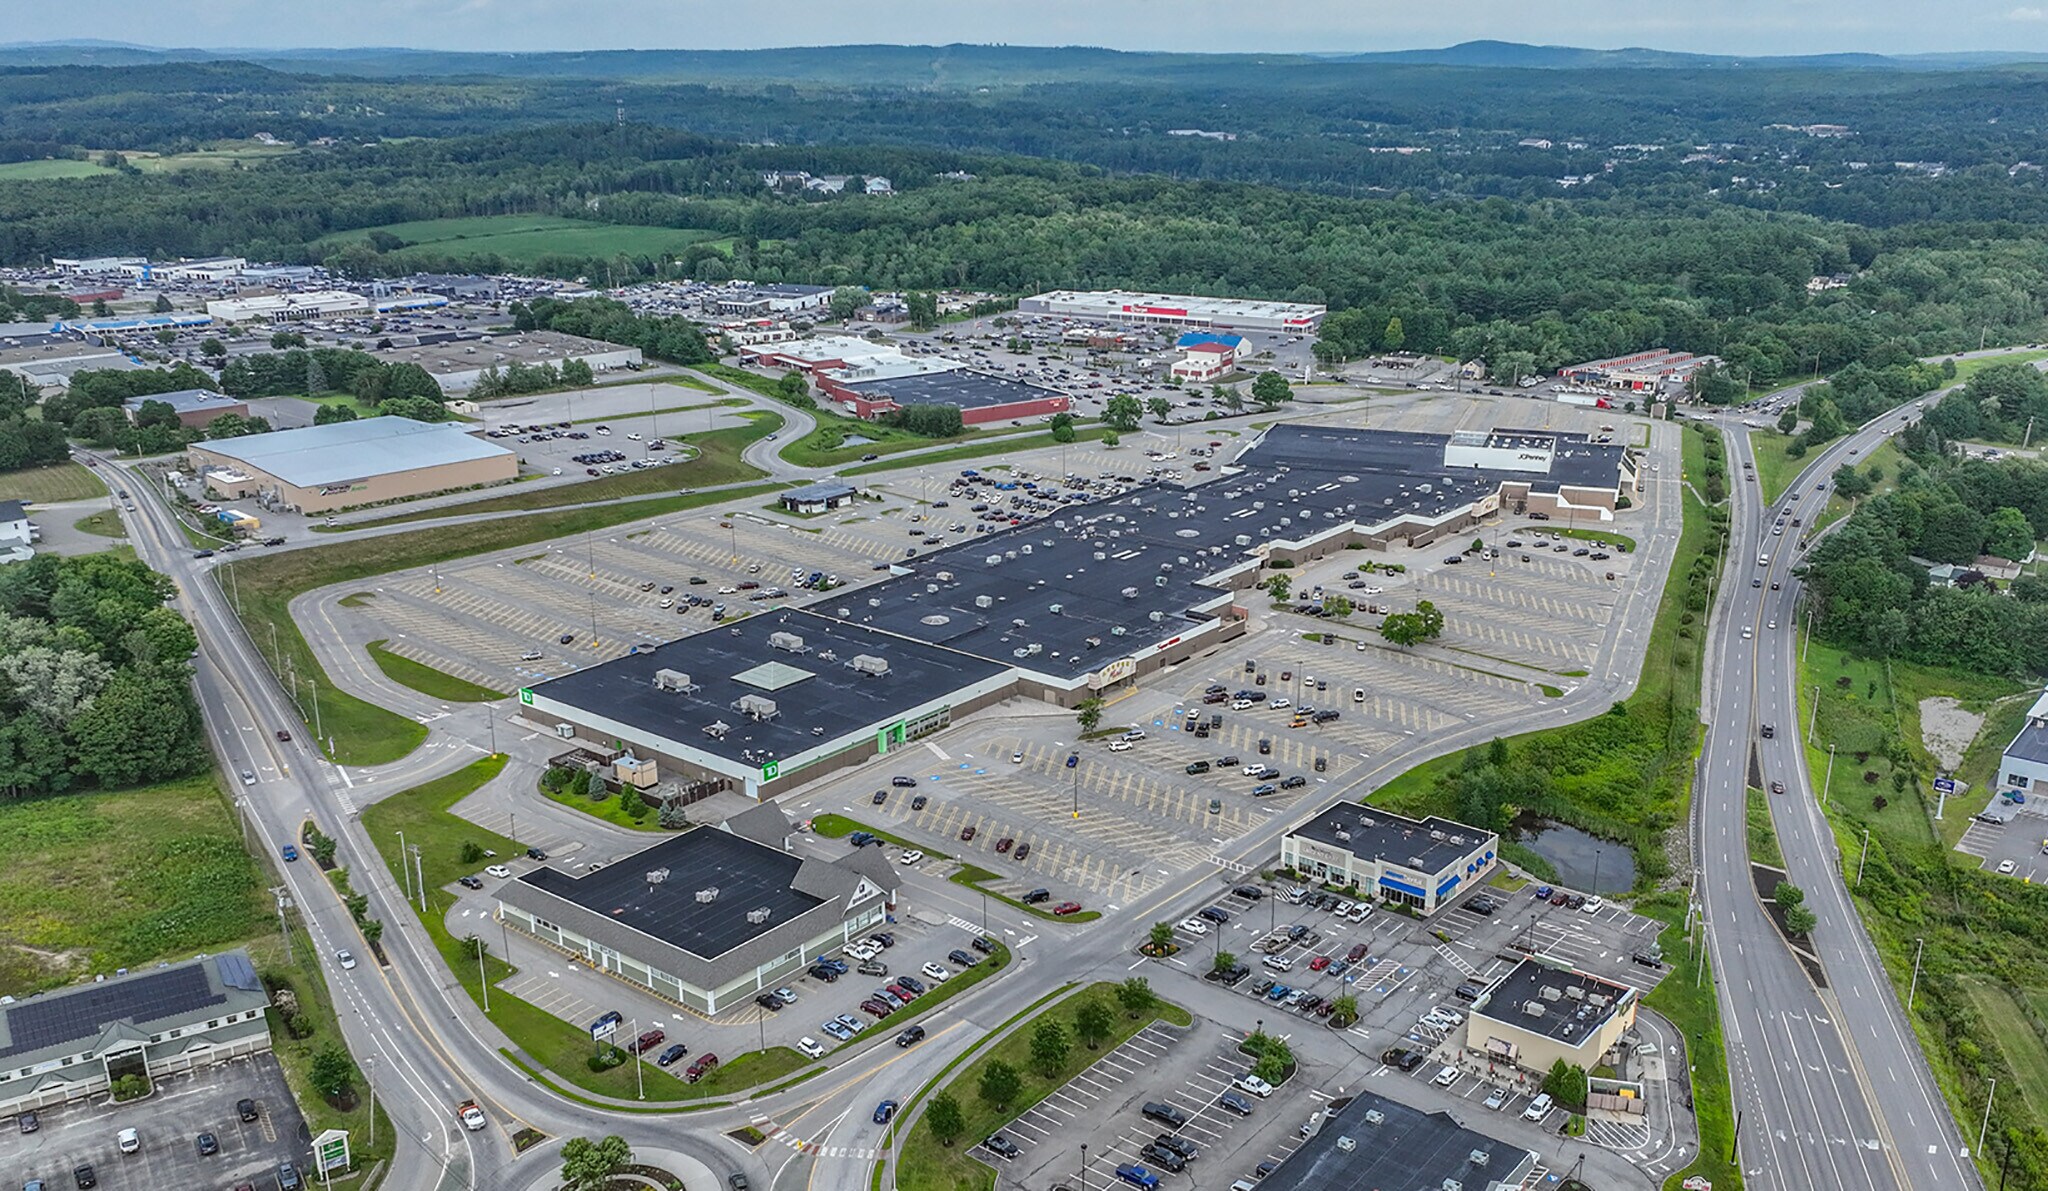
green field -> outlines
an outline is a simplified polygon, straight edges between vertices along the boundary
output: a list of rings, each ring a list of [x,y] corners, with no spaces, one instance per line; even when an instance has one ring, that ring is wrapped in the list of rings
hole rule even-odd
[[[66,983],[84,974],[184,957],[234,943],[275,927],[263,880],[242,843],[231,806],[210,775],[119,792],[62,794],[0,802],[0,981],[0,992],[17,996]]]
[[[1787,454],[1787,449],[1793,438],[1773,430],[1749,430],[1749,437],[1756,464],[1757,478],[1766,504],[1775,504],[1804,466],[1804,459],[1794,459]]]
[[[2048,358],[2048,350],[2023,350],[1998,355],[1959,360],[1956,363],[1956,382],[1966,382],[1977,372],[1986,367],[1997,365],[2031,363]]]
[[[381,672],[394,681],[436,699],[455,702],[489,702],[506,697],[505,693],[492,690],[390,651],[385,640],[367,642],[366,649]]]
[[[124,527],[118,516],[110,510],[100,510],[77,520],[74,524],[74,528],[83,532],[111,538],[121,538],[126,536]]]
[[[560,791],[551,790],[544,786],[537,786],[538,793],[552,801],[581,813],[625,829],[654,833],[669,833],[660,823],[658,814],[651,806],[645,815],[635,820],[617,795],[609,795],[599,800],[592,800],[584,791],[583,782],[578,782],[566,790]]]
[[[332,252],[349,242],[366,239],[371,232],[383,232],[403,240],[408,248],[397,249],[396,256],[416,247],[422,255],[463,257],[490,254],[510,264],[530,265],[542,257],[556,255],[590,258],[609,258],[620,254],[658,258],[680,252],[693,244],[712,238],[715,233],[694,229],[678,229],[638,225],[614,225],[555,217],[506,215],[454,218],[397,223],[329,235],[314,246],[318,252]]]
[[[67,179],[112,174],[113,170],[91,162],[67,159],[44,159],[0,164],[0,181]]]
[[[1871,496],[1880,495],[1895,490],[1899,483],[1901,466],[1907,461],[1895,441],[1887,440],[1862,460],[1857,461],[1857,470],[1868,473],[1875,469],[1883,474],[1875,482]],[[1831,491],[1828,501],[1822,513],[1809,528],[1816,532],[1847,516],[1857,503]]]
[[[1958,978],[1957,983],[1984,1021],[2002,1023],[2001,1027],[1990,1032],[1991,1041],[2007,1068],[2012,1072],[2017,1091],[2037,1119],[2048,1116],[2048,1046],[2041,1035],[2040,993],[2030,991],[2021,999],[1992,978],[1968,976]]]
[[[104,496],[107,490],[91,470],[79,464],[67,462],[0,473],[0,499],[15,499],[41,504],[88,499]]]

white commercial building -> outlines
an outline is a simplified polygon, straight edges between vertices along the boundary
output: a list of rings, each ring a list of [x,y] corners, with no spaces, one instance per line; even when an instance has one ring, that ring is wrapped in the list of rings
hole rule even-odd
[[[315,291],[311,292],[210,300],[206,310],[212,317],[230,322],[258,321],[283,322],[328,317],[367,314],[373,309],[370,300],[360,295],[344,291]]]
[[[2019,789],[2029,795],[2048,795],[2048,691],[2044,693],[2029,710],[2026,722],[2004,751],[2000,774],[2001,789]]]
[[[1464,890],[1484,882],[1497,862],[1498,834],[1436,817],[1418,821],[1362,804],[1339,801],[1281,840],[1281,862],[1307,880],[1353,888],[1359,895],[1401,902],[1428,916]]]
[[[1088,319],[1114,323],[1139,323],[1187,327],[1313,333],[1327,312],[1324,305],[1256,300],[1243,300],[1111,290],[1107,291],[1052,291],[1021,299],[1018,313]]]

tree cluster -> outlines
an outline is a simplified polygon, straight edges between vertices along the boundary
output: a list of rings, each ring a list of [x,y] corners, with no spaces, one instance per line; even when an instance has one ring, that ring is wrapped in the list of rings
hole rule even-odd
[[[606,298],[586,298],[568,302],[542,296],[527,304],[514,302],[510,309],[517,330],[545,329],[640,348],[645,356],[678,364],[712,363],[714,357],[698,326],[679,316],[640,315],[621,302]]]
[[[887,424],[927,438],[945,438],[959,435],[965,430],[961,409],[957,406],[937,404],[912,404],[886,414],[883,420]]]
[[[589,364],[581,360],[571,359],[562,362],[559,368],[551,361],[530,365],[515,359],[501,368],[494,364],[484,370],[471,390],[471,396],[481,399],[545,392],[566,388],[584,388],[595,384],[594,374]]]
[[[43,554],[0,570],[0,785],[13,795],[59,791],[82,786],[112,787],[166,779],[193,771],[204,759],[199,712],[190,687],[190,660],[198,646],[192,629],[166,604],[173,594],[171,581],[139,562],[100,555],[69,557]]]

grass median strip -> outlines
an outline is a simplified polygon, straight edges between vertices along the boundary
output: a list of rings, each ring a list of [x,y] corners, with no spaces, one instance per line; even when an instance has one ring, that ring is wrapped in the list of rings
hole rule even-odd
[[[384,639],[367,642],[366,650],[381,671],[394,681],[435,699],[459,702],[487,702],[505,698],[505,693],[489,689],[390,651]]]
[[[1687,1177],[1702,1176],[1718,1188],[1741,1188],[1740,1171],[1727,1160],[1734,1140],[1734,1115],[1711,961],[1697,952],[1684,927],[1685,895],[1677,891],[1639,900],[1634,909],[1667,924],[1658,941],[1671,970],[1645,1001],[1646,1006],[1665,1017],[1682,1033],[1690,1066],[1694,1110],[1701,1144],[1693,1164],[1665,1178],[1664,1191],[1677,1191]],[[1706,944],[1703,934],[1697,946],[1704,952]]]

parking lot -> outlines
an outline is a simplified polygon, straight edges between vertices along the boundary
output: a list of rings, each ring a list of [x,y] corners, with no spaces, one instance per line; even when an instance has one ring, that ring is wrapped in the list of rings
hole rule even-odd
[[[10,1118],[0,1149],[0,1169],[13,1188],[32,1178],[45,1180],[52,1189],[74,1187],[74,1170],[89,1164],[104,1191],[159,1191],[166,1188],[227,1188],[244,1181],[275,1188],[278,1162],[293,1161],[302,1174],[308,1170],[310,1137],[274,1057],[261,1055],[159,1080],[150,1098],[114,1108],[91,1100],[39,1111],[36,1132],[19,1133],[19,1118]],[[117,1133],[131,1127],[138,1131],[139,1149],[130,1155],[118,1152]],[[201,1132],[211,1133],[219,1143],[219,1153],[202,1157],[196,1141]],[[256,1120],[241,1121],[236,1104],[245,1097],[256,1102]]]
[[[1959,851],[1978,858],[1980,868],[2032,883],[2048,880],[2048,813],[2043,813],[2033,801],[2018,806],[1994,796],[1970,823],[1955,847]],[[1957,800],[1951,800],[1949,813],[1959,813],[1965,809]]]

